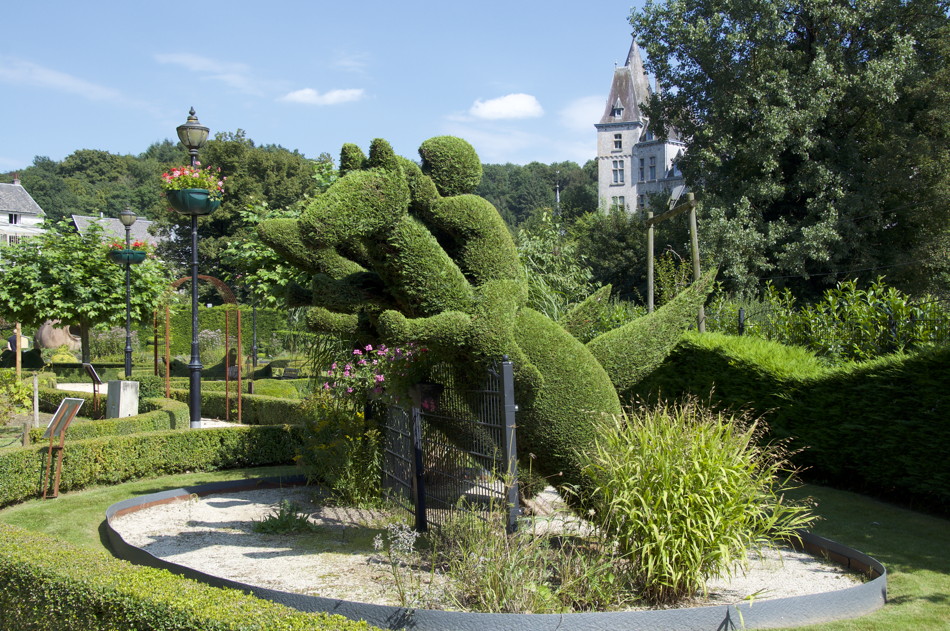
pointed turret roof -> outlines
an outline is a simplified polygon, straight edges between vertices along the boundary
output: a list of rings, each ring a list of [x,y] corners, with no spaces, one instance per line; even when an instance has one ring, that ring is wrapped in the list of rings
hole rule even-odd
[[[651,89],[643,65],[638,46],[633,40],[624,66],[615,68],[612,86],[600,124],[642,122],[645,126],[646,120],[640,109],[640,104],[648,100]]]

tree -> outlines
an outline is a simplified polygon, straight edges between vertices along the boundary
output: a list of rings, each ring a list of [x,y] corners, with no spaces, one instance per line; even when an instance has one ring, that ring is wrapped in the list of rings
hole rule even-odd
[[[125,320],[125,266],[111,263],[106,256],[107,247],[99,224],[91,224],[85,235],[77,233],[66,222],[50,225],[45,233],[0,249],[0,317],[37,327],[50,318],[81,327],[82,362],[89,362],[89,329],[96,324],[123,325]],[[167,272],[157,259],[147,258],[143,263],[131,266],[130,304],[133,322],[148,320],[169,282]]]
[[[826,0],[660,0],[631,15],[635,35],[650,55],[647,66],[664,88],[644,108],[658,135],[674,127],[690,142],[680,165],[688,183],[704,197],[703,249],[714,252],[725,277],[736,289],[754,289],[764,275],[807,295],[843,276],[872,279],[884,271],[906,288],[922,289],[950,265],[948,250],[933,252],[935,240],[945,239],[950,226],[947,116],[948,17],[946,0],[858,0],[848,3]]]
[[[284,209],[317,191],[318,175],[322,178],[333,177],[330,173],[321,173],[315,169],[314,162],[297,152],[273,145],[259,147],[240,130],[232,133],[220,133],[199,152],[199,160],[204,165],[218,167],[226,178],[224,199],[220,207],[211,215],[199,218],[199,255],[202,261],[203,273],[222,278],[238,274],[224,261],[223,256],[233,238],[241,238],[242,230],[246,231],[241,214],[246,209],[262,204],[271,209]],[[161,247],[162,256],[184,268],[191,261],[190,218],[164,206],[157,220],[159,231],[169,238]],[[158,172],[154,181],[158,187]]]

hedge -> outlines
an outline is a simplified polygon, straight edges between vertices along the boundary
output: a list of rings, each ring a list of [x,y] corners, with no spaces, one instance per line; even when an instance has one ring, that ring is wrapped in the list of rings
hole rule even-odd
[[[192,320],[190,308],[181,307],[170,317],[170,351],[172,356],[190,356],[190,349],[192,334]],[[259,349],[270,348],[272,340],[281,336],[278,332],[289,329],[286,312],[272,309],[258,308],[256,314],[256,328]],[[225,309],[231,313],[230,332],[232,336],[236,335],[236,324],[235,305],[209,307],[199,306],[199,330],[219,330],[223,336],[225,329]],[[251,351],[254,328],[252,305],[240,305],[242,325],[242,350],[248,356]],[[136,326],[140,340],[147,340],[150,345],[155,333],[151,323]],[[159,346],[160,356],[164,351],[164,314],[160,311],[159,320]]]
[[[243,394],[241,398],[242,408],[242,423],[248,425],[302,424],[307,417],[302,400],[281,398],[255,394]],[[229,418],[232,422],[237,422],[237,397],[235,392],[231,392],[230,414],[226,414],[227,404],[227,397],[224,391],[207,390],[203,388],[201,392],[201,412],[203,417],[221,419]],[[170,394],[173,399],[185,403],[189,402],[190,391],[186,389],[171,389]]]
[[[199,431],[168,431],[110,436],[81,440],[68,440],[64,452],[60,489],[64,491],[77,490],[94,485],[115,484],[131,480],[186,472],[209,471],[258,466],[292,464],[302,441],[301,428],[294,426],[241,426],[203,429]],[[3,452],[0,456],[0,507],[24,501],[42,494],[41,484],[48,449],[46,445],[23,447]]]
[[[0,523],[0,625],[5,629],[24,629],[58,631],[71,628],[89,631],[109,631],[120,629],[175,631],[210,630],[249,631],[370,630],[375,628],[362,621],[352,621],[340,616],[317,613],[304,613],[254,597],[237,590],[217,588],[176,576],[166,570],[137,566],[45,535]]]
[[[71,423],[67,431],[67,436],[70,441],[114,435],[125,435],[138,433],[176,429],[186,429],[190,427],[190,415],[188,406],[180,402],[162,398],[145,398],[140,400],[140,414],[116,419],[76,420]],[[30,439],[33,444],[43,442],[42,436],[46,427],[30,429]],[[76,393],[56,390],[60,395],[60,400],[66,397],[79,398],[92,397],[86,393]],[[41,405],[44,411],[52,412],[56,409],[54,405],[51,410],[48,405]],[[83,407],[92,404],[87,400]]]
[[[802,450],[793,457],[809,480],[900,501],[918,509],[950,513],[950,470],[943,458],[950,448],[950,347],[907,355],[890,355],[877,360],[827,368],[809,351],[749,337],[744,338],[717,334],[687,335],[665,363],[637,386],[637,393],[645,399],[661,394],[669,399],[692,394],[721,408],[746,409],[764,417],[774,438],[790,438],[792,448]]]

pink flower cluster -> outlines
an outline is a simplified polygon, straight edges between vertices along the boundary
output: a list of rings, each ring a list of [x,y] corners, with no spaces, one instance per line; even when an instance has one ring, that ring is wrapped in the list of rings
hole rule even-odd
[[[210,190],[219,196],[223,194],[226,177],[222,177],[220,168],[216,169],[210,166],[203,169],[199,168],[200,164],[196,162],[196,166],[187,166],[175,167],[162,174],[162,185],[165,190],[182,190],[192,188]]]
[[[324,390],[342,392],[349,394],[383,394],[386,378],[385,372],[405,374],[406,370],[405,364],[411,361],[415,354],[426,352],[425,348],[416,348],[411,342],[407,349],[397,348],[388,348],[384,343],[375,347],[369,343],[365,347],[353,349],[347,361],[334,362],[326,372],[328,379],[322,386]]]

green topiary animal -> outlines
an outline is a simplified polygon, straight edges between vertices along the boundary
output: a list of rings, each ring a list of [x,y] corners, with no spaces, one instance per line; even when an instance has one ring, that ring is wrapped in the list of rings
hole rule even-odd
[[[315,331],[335,333],[374,344],[424,344],[429,350],[416,378],[425,379],[424,371],[436,365],[450,367],[453,383],[473,383],[485,364],[507,354],[515,367],[519,451],[534,455],[533,470],[560,484],[581,482],[577,453],[591,443],[591,415],[620,413],[622,398],[640,375],[663,360],[690,322],[711,287],[712,273],[656,312],[583,344],[559,324],[526,306],[527,286],[516,248],[503,219],[489,202],[472,194],[481,178],[481,164],[472,146],[455,137],[438,137],[425,141],[420,149],[421,165],[395,155],[387,142],[374,139],[368,158],[354,145],[343,146],[340,178],[323,194],[313,199],[298,220],[270,220],[259,225],[260,237],[289,262],[313,274],[308,322]]]

